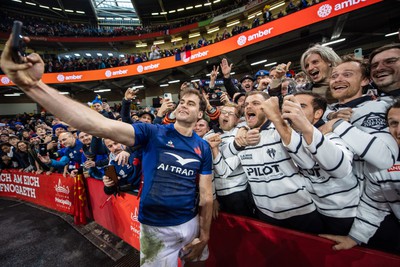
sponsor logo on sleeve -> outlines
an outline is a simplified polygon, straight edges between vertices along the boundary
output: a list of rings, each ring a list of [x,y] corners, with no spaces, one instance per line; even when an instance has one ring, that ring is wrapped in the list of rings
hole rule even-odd
[[[386,171],[390,172],[396,172],[400,171],[400,164],[396,164],[394,165]]]
[[[363,127],[371,128],[377,130],[382,130],[386,128],[387,127],[387,123],[385,117],[385,115],[381,113],[369,113],[363,121],[361,125]]]

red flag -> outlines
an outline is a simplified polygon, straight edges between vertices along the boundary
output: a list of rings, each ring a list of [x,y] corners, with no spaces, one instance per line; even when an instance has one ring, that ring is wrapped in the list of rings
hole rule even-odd
[[[80,170],[77,175],[74,179],[75,183],[74,184],[74,223],[77,225],[85,224],[87,223],[86,218],[85,211],[86,193],[84,181],[84,177],[82,171]]]

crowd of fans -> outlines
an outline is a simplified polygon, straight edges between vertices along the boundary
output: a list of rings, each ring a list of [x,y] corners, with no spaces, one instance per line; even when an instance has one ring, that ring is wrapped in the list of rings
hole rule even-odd
[[[168,34],[169,30],[181,27],[209,19],[213,17],[237,8],[248,3],[248,1],[238,1],[233,4],[226,6],[208,13],[200,14],[196,16],[184,17],[178,21],[167,24],[156,24],[158,25],[142,23],[144,25],[136,26],[105,27],[93,24],[75,23],[46,19],[42,17],[35,17],[2,11],[2,15],[0,19],[0,31],[6,32],[10,32],[14,20],[19,20],[24,22],[24,29],[27,36],[42,36],[51,37],[55,36],[62,37],[74,37],[78,36],[85,37],[111,37],[120,36],[139,35],[157,32],[161,32]]]
[[[160,107],[132,110],[137,91],[128,87],[120,105],[110,106],[97,97],[91,102],[92,108],[106,118],[134,125],[135,132],[143,123],[158,124],[172,124],[178,121],[175,111],[182,107],[196,104],[182,101],[184,95],[191,95],[205,104],[204,113],[193,128],[194,133],[205,140],[211,149],[213,158],[214,218],[222,211],[253,218],[275,225],[312,234],[318,234],[335,242],[334,250],[348,249],[360,245],[400,254],[400,170],[399,154],[400,138],[400,42],[377,48],[365,59],[350,55],[339,56],[331,47],[315,45],[302,54],[300,60],[302,71],[297,73],[290,72],[290,62],[280,64],[268,70],[258,70],[255,75],[244,75],[236,85],[231,77],[232,66],[226,58],[211,71],[209,86],[203,87],[196,83],[183,82],[178,99],[163,98]],[[111,139],[102,139],[70,127],[63,122],[43,112],[39,115],[23,115],[1,121],[1,169],[17,169],[24,172],[47,173],[57,172],[74,177],[78,168],[84,168],[86,175],[103,180],[105,194],[112,194],[118,191],[134,192],[142,187],[141,173],[147,168],[141,165],[143,146],[128,147]],[[118,183],[105,175],[104,170],[107,165],[113,165],[119,178]],[[190,163],[185,158],[176,159],[181,165]],[[219,74],[224,87],[216,87]],[[175,146],[171,141],[167,146]]]
[[[335,249],[347,249],[359,244],[400,253],[399,196],[399,137],[400,105],[396,99],[400,94],[400,45],[396,43],[379,48],[372,52],[368,61],[348,54],[341,58],[329,47],[315,45],[304,52],[301,58],[302,72],[290,74],[290,63],[283,63],[268,70],[260,70],[254,75],[244,75],[238,84],[234,84],[230,76],[232,65],[225,59],[211,71],[209,87],[202,87],[195,83],[183,83],[181,87],[182,92],[189,90],[201,91],[206,102],[206,110],[193,129],[196,134],[206,140],[212,149],[214,168],[214,217],[219,210],[258,219],[272,224],[310,233],[319,234],[336,242]],[[105,193],[111,194],[118,190],[131,192],[139,189],[141,182],[141,148],[125,146],[110,139],[103,140],[73,128],[43,112],[37,116],[25,114],[10,120],[1,120],[1,169],[12,168],[27,172],[42,173],[56,172],[74,176],[77,168],[84,167],[87,175],[104,181]],[[92,108],[107,118],[120,120],[130,124],[142,123],[163,124],[174,124],[176,103],[171,99],[162,99],[161,107],[131,110],[137,91],[128,87],[121,103],[111,108],[97,96],[91,104]],[[118,184],[104,176],[104,167],[110,164],[114,165],[120,178]],[[215,86],[218,75],[222,76],[224,89]]]
[[[137,64],[150,60],[179,55],[183,52],[195,49],[224,40],[253,28],[304,8],[310,5],[318,3],[320,1],[300,1],[298,5],[294,5],[291,0],[285,9],[285,13],[283,11],[273,16],[268,5],[263,8],[263,16],[262,20],[257,17],[247,26],[244,22],[239,26],[234,26],[230,32],[226,28],[222,33],[217,32],[214,39],[209,39],[202,37],[195,43],[186,43],[180,46],[174,43],[172,47],[162,49],[154,44],[148,52],[140,52],[131,54],[127,54],[122,57],[98,57],[86,56],[65,58],[54,55],[48,55],[44,56],[46,73],[79,71],[100,69]],[[195,17],[186,18],[178,23],[171,25],[164,25],[142,26],[122,28],[118,27],[110,28],[99,27],[82,24],[72,24],[64,22],[57,22],[47,21],[42,18],[39,19],[25,16],[5,13],[0,20],[0,31],[10,31],[12,23],[15,19],[23,21],[28,36],[89,36],[96,37],[107,36],[138,35],[146,33],[163,31],[168,34],[168,30],[190,24],[205,19],[204,16],[215,16],[248,3],[246,1],[236,3],[232,6],[225,7],[212,13]]]

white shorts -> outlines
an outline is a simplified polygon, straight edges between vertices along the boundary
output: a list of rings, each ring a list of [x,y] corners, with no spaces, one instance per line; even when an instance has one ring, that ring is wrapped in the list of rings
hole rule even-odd
[[[178,258],[184,255],[182,248],[199,236],[199,218],[197,216],[185,223],[177,226],[161,227],[152,226],[141,224],[140,239],[140,267],[174,267],[178,266]],[[197,261],[205,261],[208,257],[209,254],[207,245],[203,251],[201,256]]]

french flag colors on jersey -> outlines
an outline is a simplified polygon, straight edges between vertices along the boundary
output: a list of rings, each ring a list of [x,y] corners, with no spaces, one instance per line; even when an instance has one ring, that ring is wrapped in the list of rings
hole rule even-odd
[[[141,123],[143,124],[133,124],[135,132],[135,144],[141,144],[143,147],[143,157],[142,162],[144,178],[144,182],[141,196],[139,214],[139,221],[145,224],[155,226],[172,226],[184,223],[196,216],[198,205],[198,174],[207,175],[212,173],[212,158],[211,151],[207,142],[194,133],[190,138],[182,135],[176,131],[173,124],[165,125],[156,125]]]

